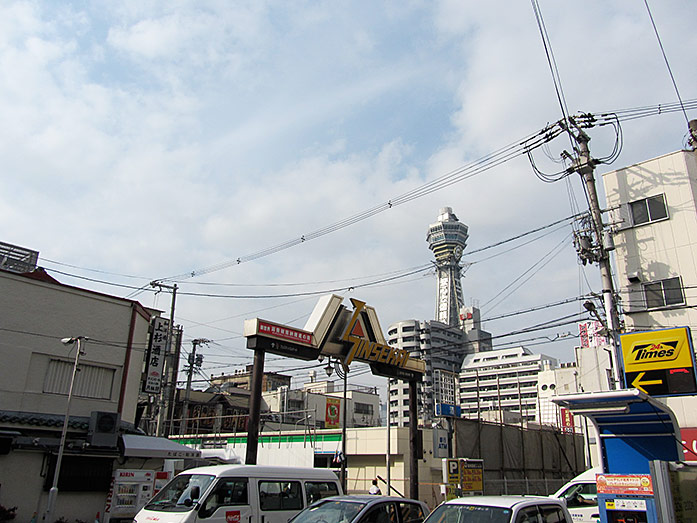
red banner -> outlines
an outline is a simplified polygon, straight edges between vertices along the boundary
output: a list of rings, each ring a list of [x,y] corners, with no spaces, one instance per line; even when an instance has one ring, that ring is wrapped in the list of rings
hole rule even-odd
[[[574,433],[574,417],[570,410],[564,407],[560,408],[562,423],[563,432],[568,433]]]
[[[681,428],[680,430],[684,456],[683,461],[697,461],[697,428]]]
[[[326,400],[325,428],[339,428],[340,424],[340,409],[341,403],[340,399],[327,397]]]

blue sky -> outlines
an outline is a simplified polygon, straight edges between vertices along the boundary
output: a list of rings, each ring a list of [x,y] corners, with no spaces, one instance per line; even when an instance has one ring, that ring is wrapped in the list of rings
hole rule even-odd
[[[154,279],[191,271],[260,251],[372,208],[538,130],[562,117],[532,9],[528,2],[418,1],[396,2],[37,2],[7,1],[0,6],[0,94],[1,240],[39,250],[44,267],[77,276],[53,273],[61,281],[126,297],[132,290],[79,279],[85,277],[138,287]],[[428,263],[431,258],[424,239],[428,225],[447,204],[470,229],[469,250],[480,248],[573,214],[574,204],[584,208],[578,179],[547,185],[536,178],[524,156],[460,183],[334,233],[267,257],[180,282],[182,292],[265,295],[327,288]],[[540,2],[570,112],[607,111],[677,101],[645,8],[641,1]],[[597,268],[579,266],[570,242],[538,273],[494,308],[490,302],[569,235],[569,227],[496,258],[472,255],[463,283],[466,302],[482,304],[483,318],[549,303],[597,289]],[[181,294],[176,311],[188,340],[202,336],[216,341],[205,350],[207,372],[219,373],[252,360],[240,336],[243,318],[258,316],[302,327],[315,299],[244,299],[203,298]],[[688,0],[666,0],[650,5],[683,98],[696,99],[697,72],[694,67],[696,5]],[[435,277],[427,275],[349,293],[376,306],[385,330],[391,322],[408,318],[431,319],[434,313]],[[682,114],[675,113],[625,123],[623,153],[613,166],[600,166],[598,173],[680,149],[687,128]],[[485,323],[489,332],[500,334],[578,311],[575,306]],[[572,359],[572,341],[531,347],[564,360]],[[610,134],[592,129],[592,152],[603,156],[613,147]],[[168,309],[169,297],[145,292],[136,295],[144,305]],[[548,153],[555,157],[569,142],[561,140],[549,145]],[[551,337],[575,329],[564,327],[545,333]],[[539,151],[542,167],[557,168]],[[270,362],[278,371],[296,363]],[[376,382],[364,374],[356,383]]]

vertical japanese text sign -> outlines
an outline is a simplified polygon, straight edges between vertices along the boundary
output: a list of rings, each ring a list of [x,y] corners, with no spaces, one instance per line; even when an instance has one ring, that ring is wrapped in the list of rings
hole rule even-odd
[[[167,336],[169,328],[169,320],[165,318],[155,317],[153,323],[151,335],[147,355],[146,373],[143,385],[143,392],[157,394],[160,392],[163,374],[163,370]]]

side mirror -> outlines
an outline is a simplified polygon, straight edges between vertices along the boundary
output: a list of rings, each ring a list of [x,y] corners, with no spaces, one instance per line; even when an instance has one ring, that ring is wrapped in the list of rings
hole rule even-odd
[[[191,489],[190,496],[184,500],[184,505],[187,507],[191,507],[194,503],[194,502],[200,498],[200,487],[198,486],[193,486]]]

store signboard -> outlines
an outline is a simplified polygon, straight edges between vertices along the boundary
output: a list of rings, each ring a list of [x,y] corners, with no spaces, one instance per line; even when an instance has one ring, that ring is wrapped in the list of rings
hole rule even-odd
[[[687,394],[697,393],[697,382],[695,375],[694,353],[692,347],[690,330],[687,326],[669,329],[621,334],[620,339],[626,385],[653,396]]]
[[[149,346],[146,357],[147,359],[145,379],[143,383],[143,392],[150,394],[159,394],[161,389],[166,348],[167,339],[169,328],[169,320],[158,316],[153,320]]]

